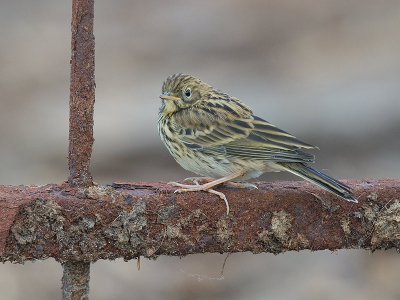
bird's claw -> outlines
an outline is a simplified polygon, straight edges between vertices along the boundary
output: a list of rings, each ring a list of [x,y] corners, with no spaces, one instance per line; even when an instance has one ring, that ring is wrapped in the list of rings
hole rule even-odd
[[[226,206],[226,212],[228,216],[229,214],[230,209],[228,201],[225,195],[221,192],[216,191],[212,189],[208,189],[202,190],[199,189],[198,191],[203,191],[214,194],[220,197],[225,202]],[[193,191],[193,190],[182,188],[174,190],[174,194],[179,194],[185,192]],[[183,185],[175,182],[170,182],[171,185],[177,184],[177,186],[181,186]],[[195,189],[198,185],[194,187]]]
[[[212,189],[208,189],[207,192],[218,195],[223,201],[224,199],[224,201],[226,205],[226,214],[229,215],[230,207],[228,201],[226,197],[223,193],[216,191]]]
[[[250,189],[257,189],[258,191],[258,187],[256,185],[248,183],[245,188]]]

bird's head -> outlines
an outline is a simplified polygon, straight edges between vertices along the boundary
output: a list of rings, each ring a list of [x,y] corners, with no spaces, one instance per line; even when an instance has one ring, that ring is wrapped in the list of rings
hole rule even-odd
[[[173,113],[180,110],[188,108],[194,105],[201,100],[203,95],[212,90],[212,87],[196,78],[190,75],[180,74],[175,74],[168,77],[164,82],[162,88],[162,93],[160,97],[163,101],[163,105],[161,108],[164,113]]]

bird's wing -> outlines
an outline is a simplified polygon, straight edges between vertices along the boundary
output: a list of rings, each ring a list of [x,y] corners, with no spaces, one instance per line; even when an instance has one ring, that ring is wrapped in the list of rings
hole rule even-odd
[[[311,149],[316,147],[307,143],[303,142],[286,132],[276,127],[270,123],[258,117],[248,114],[244,116],[239,114],[235,115],[235,111],[228,112],[204,107],[201,109],[192,109],[176,115],[173,123],[179,139],[182,142],[188,147],[194,150],[210,153],[224,153],[228,155],[250,159],[259,159],[272,161],[291,162],[310,162],[314,161],[314,156],[298,149],[301,148]]]
[[[256,116],[251,116],[243,121],[250,123],[253,127],[246,138],[239,138],[225,145],[226,153],[229,155],[233,155],[253,159],[260,159],[272,161],[287,162],[314,162],[314,155],[306,153],[300,150],[300,148],[312,149],[317,147],[304,142],[298,139],[292,135],[276,127],[272,124]]]

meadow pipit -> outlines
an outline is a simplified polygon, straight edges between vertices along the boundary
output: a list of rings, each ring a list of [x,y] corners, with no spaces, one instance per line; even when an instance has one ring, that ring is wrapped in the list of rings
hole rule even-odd
[[[181,187],[174,192],[205,191],[218,195],[224,200],[229,214],[229,204],[224,194],[212,189],[215,185],[234,180],[245,180],[258,177],[265,172],[276,171],[288,171],[303,178],[348,201],[357,202],[348,186],[333,178],[321,172],[310,167],[306,163],[314,162],[314,155],[303,152],[301,148],[312,149],[317,147],[301,141],[290,134],[276,127],[270,123],[254,115],[251,109],[238,99],[230,96],[190,75],[176,74],[170,76],[164,81],[161,94],[162,104],[159,110],[158,129],[160,137],[176,161],[184,168],[207,178],[194,178],[194,184],[190,185],[171,182],[173,186]],[[238,187],[257,187],[247,183],[233,183],[229,183]]]

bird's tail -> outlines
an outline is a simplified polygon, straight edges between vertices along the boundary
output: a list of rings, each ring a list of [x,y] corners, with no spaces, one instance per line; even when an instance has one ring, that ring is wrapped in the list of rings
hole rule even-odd
[[[277,163],[282,166],[286,170],[309,181],[330,192],[348,201],[358,203],[358,201],[354,198],[350,187],[331,177],[303,163],[282,162]]]

